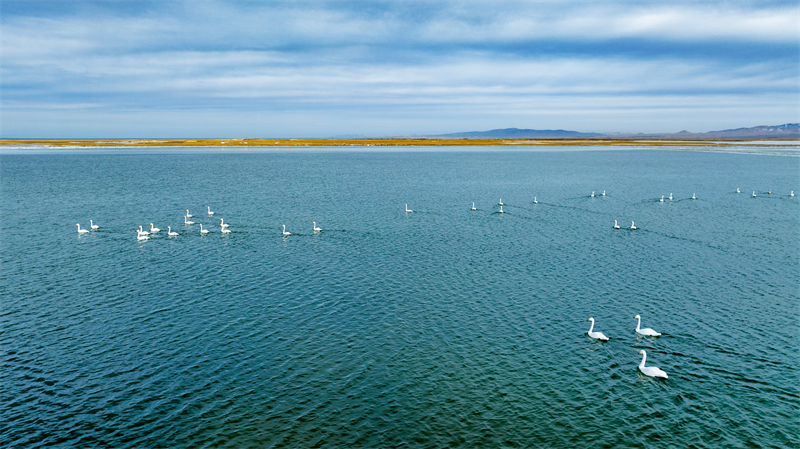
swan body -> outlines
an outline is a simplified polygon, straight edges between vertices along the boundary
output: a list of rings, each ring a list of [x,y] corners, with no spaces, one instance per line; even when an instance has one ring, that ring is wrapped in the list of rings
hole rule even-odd
[[[598,332],[593,332],[594,320],[592,317],[587,320],[592,322],[592,323],[588,332],[588,334],[591,338],[596,339],[603,341],[607,341],[610,339],[603,334],[604,333]]]
[[[501,214],[504,213],[503,208],[502,210],[502,206],[500,206],[499,214],[500,212]]]
[[[142,226],[139,226],[139,230],[138,230],[140,234],[145,235],[150,235],[150,232],[142,230]]]
[[[633,221],[632,220],[630,229],[632,230],[636,230],[638,229],[635,225]]]
[[[534,204],[538,204],[538,201],[536,196],[534,199]]]
[[[209,232],[208,230],[204,229],[203,228],[201,223],[200,226],[200,233],[203,234],[208,234]]]
[[[214,212],[212,211],[210,211],[210,207],[208,205],[207,207],[208,211],[208,215],[210,216],[214,215]]]
[[[282,235],[285,237],[287,237],[291,235],[291,233],[287,232],[286,229],[285,225],[282,225],[283,227]]]
[[[316,232],[321,232],[322,230],[321,228],[317,227],[315,222],[312,222],[313,227],[313,231]]]
[[[740,189],[738,187],[736,190],[736,193],[740,193]]]
[[[150,223],[151,228],[150,232],[152,233],[156,233],[162,231],[158,228],[155,228],[153,224],[154,223]]]
[[[471,210],[473,211],[476,211],[475,203],[473,201],[472,206]]]
[[[220,223],[221,228],[228,228],[229,226],[228,224],[224,224],[224,221],[221,217],[220,222],[221,220],[221,225]]]
[[[78,228],[78,233],[81,234],[87,233],[90,232],[86,229],[81,229],[79,224],[76,224],[76,225]]]
[[[186,216],[187,218],[191,218],[194,216],[190,214],[189,215],[189,210],[186,210]]]
[[[168,227],[168,231],[167,235],[170,236],[178,236],[179,234],[177,232],[171,231],[171,227],[169,225]]]
[[[149,238],[149,236],[137,230],[137,241],[141,241],[148,240]]]
[[[649,367],[645,366],[646,356],[646,350],[640,350],[639,354],[643,355],[642,360],[638,367],[641,372],[646,375],[652,377],[667,379],[668,377],[667,373],[660,369],[656,367]]]
[[[96,230],[100,228],[99,227],[98,225],[94,225],[92,220],[90,220],[90,227],[92,230]]]
[[[696,200],[696,197],[694,192],[693,195],[691,199]]]
[[[660,202],[664,202],[664,197],[662,194],[662,198],[661,196]]]
[[[184,224],[187,225],[192,225],[196,223],[192,221],[189,221],[187,217],[184,217]]]
[[[413,210],[408,209],[407,204],[405,206],[405,212],[408,213],[413,213]]]
[[[228,234],[232,232],[227,228],[221,228],[221,233],[224,234]]]
[[[642,329],[640,328],[641,320],[640,316],[636,315],[634,318],[638,319],[636,330],[635,329],[636,333],[645,336],[659,336],[662,334],[657,332],[650,328],[646,328]]]
[[[620,227],[617,222],[617,220],[614,220],[614,224],[613,228],[616,229],[620,229]]]

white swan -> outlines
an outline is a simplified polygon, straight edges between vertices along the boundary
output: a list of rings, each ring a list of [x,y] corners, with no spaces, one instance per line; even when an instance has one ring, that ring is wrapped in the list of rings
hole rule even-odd
[[[162,231],[158,228],[155,228],[153,224],[154,223],[150,223],[151,228],[150,232],[152,233],[156,233]]]
[[[137,239],[139,241],[149,240],[149,236],[145,234],[140,231],[136,231],[138,232]]]
[[[591,196],[592,198],[595,197],[595,193],[593,190]]]
[[[212,211],[210,211],[210,207],[208,205],[207,207],[208,211],[208,215],[210,216],[214,215],[214,212]]]
[[[669,200],[672,201],[673,199],[673,195],[674,194],[670,193]]]
[[[694,192],[693,195],[691,199],[696,200],[696,197]]]
[[[740,193],[740,189],[738,187],[736,190],[736,193]]]
[[[768,194],[771,194],[771,189],[769,189],[768,192]]]
[[[754,197],[755,199],[756,195],[755,190],[754,192],[753,190],[752,197]]]
[[[648,328],[640,329],[641,319],[639,315],[637,315],[633,318],[638,319],[636,330],[635,329],[636,333],[645,336],[659,336],[662,334],[657,332],[650,328]]]
[[[224,221],[221,217],[220,222],[221,220],[221,225],[220,223],[221,228],[228,228],[229,226],[228,224],[224,224]]]
[[[503,203],[501,198],[499,203],[497,203],[501,206],[505,204]]]
[[[201,223],[200,226],[200,233],[203,234],[208,234],[209,232],[208,230],[204,229],[203,228]]]
[[[79,224],[76,224],[76,225],[78,228],[78,233],[81,234],[88,233],[89,231],[90,230],[82,229],[81,229]]]
[[[795,196],[793,191],[791,191],[790,196],[790,197],[794,197]]]
[[[503,214],[504,212],[502,208],[502,206],[500,206],[500,208],[499,213]]]
[[[587,320],[592,322],[592,323],[588,332],[588,334],[591,338],[596,339],[603,341],[607,341],[610,339],[603,334],[604,333],[598,332],[593,332],[593,327],[595,323],[594,318],[590,318]]]
[[[150,232],[146,231],[144,231],[142,230],[142,226],[139,226],[139,233],[145,235],[150,235]]]
[[[408,213],[413,213],[413,210],[408,209],[407,204],[405,206],[405,212]]]
[[[617,220],[614,220],[614,227],[612,228],[616,229],[620,229],[620,227],[617,222]]]
[[[536,196],[534,199],[534,204],[538,204],[538,201]]]
[[[322,230],[321,228],[317,227],[315,222],[312,222],[313,227],[313,231],[316,232],[321,232]]]
[[[645,367],[646,355],[646,350],[640,350],[639,354],[643,355],[642,360],[638,367],[641,372],[646,375],[652,377],[662,378],[667,379],[668,377],[667,373],[660,369],[656,367]]]
[[[636,230],[639,228],[635,227],[635,225],[633,221],[632,220],[630,229],[632,230]]]
[[[186,216],[184,218],[184,224],[187,225],[192,225],[196,223],[192,221],[191,220],[190,222]]]
[[[192,218],[194,216],[190,214],[189,215],[189,210],[186,210],[186,215],[184,215],[188,218]]]
[[[285,225],[282,225],[283,227],[282,235],[285,237],[287,237],[291,235],[291,233],[287,232],[286,229]]]
[[[604,190],[602,194],[602,196],[606,196],[606,191]]]
[[[473,211],[476,211],[477,210],[475,206],[475,204],[473,201],[472,206],[471,210]]]
[[[96,230],[100,228],[99,227],[98,225],[94,225],[91,219],[90,220],[90,227],[92,230]]]
[[[664,197],[662,194],[662,198],[661,196],[660,202],[664,202]]]
[[[232,232],[227,228],[221,228],[221,233],[224,234],[228,234]]]
[[[167,235],[170,236],[177,236],[180,235],[176,232],[171,231],[171,227],[169,225],[168,227],[168,231]]]

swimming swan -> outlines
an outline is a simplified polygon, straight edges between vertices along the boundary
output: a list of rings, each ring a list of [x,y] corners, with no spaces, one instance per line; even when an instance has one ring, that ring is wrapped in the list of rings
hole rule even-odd
[[[214,215],[214,212],[212,211],[210,211],[210,207],[208,205],[207,207],[208,211],[208,215],[210,216]]]
[[[92,230],[96,230],[100,228],[99,227],[98,225],[94,225],[91,219],[90,221],[90,227]]]
[[[189,215],[189,210],[186,210],[186,216],[187,218],[191,218],[194,216],[190,214]]]
[[[476,211],[477,210],[475,206],[475,204],[473,201],[472,206],[471,210],[473,211]]]
[[[667,379],[668,377],[667,373],[660,369],[656,367],[645,367],[646,355],[646,350],[640,350],[639,354],[643,355],[642,360],[638,367],[641,372],[646,375],[652,377],[662,378]]]
[[[501,214],[504,213],[503,208],[502,210],[502,206],[500,206],[499,214],[500,212]]]
[[[137,236],[137,240],[140,241],[148,240],[149,238],[149,236],[137,230],[138,234]]]
[[[738,187],[736,190],[736,193],[740,193],[740,189]]]
[[[282,235],[285,237],[287,237],[291,235],[291,233],[287,232],[286,229],[285,225],[282,225],[283,227]]]
[[[228,234],[232,232],[227,228],[221,228],[221,233],[224,234]]]
[[[208,234],[209,232],[208,230],[204,229],[203,228],[201,223],[200,226],[200,233],[203,234]]]
[[[534,199],[534,204],[538,204],[538,201],[536,196]]]
[[[315,222],[312,222],[313,227],[313,231],[316,232],[321,232],[322,230],[321,228],[317,227]]]
[[[158,228],[155,228],[153,224],[154,223],[150,223],[151,228],[150,232],[152,233],[156,233],[162,231]]]
[[[79,224],[76,224],[76,225],[78,228],[78,233],[81,234],[88,233],[89,231],[90,230],[82,229],[81,229]]]
[[[755,190],[754,192],[753,190],[752,197],[754,197],[755,199],[756,195]]]
[[[588,332],[588,334],[591,338],[596,339],[603,341],[607,341],[610,339],[603,334],[604,333],[598,332],[593,332],[594,320],[592,317],[587,320],[592,322],[592,323]]]
[[[662,194],[662,198],[661,196],[660,202],[664,202],[664,197]]]
[[[139,226],[139,233],[143,235],[150,235],[150,232],[146,231],[144,231],[142,230],[142,226]]]
[[[184,220],[184,224],[187,225],[192,225],[196,223],[192,221],[188,221],[188,219],[185,215]]]
[[[503,203],[501,198],[499,203],[497,203],[501,206],[505,204]]]
[[[617,222],[617,220],[614,220],[614,227],[612,228],[616,229],[620,229],[620,227]]]
[[[696,200],[696,197],[694,192],[693,195],[691,199]]]
[[[630,229],[632,230],[636,230],[639,228],[635,227],[635,225],[633,221],[632,220]]]
[[[673,195],[674,194],[670,193],[669,200],[672,201],[673,199]]]
[[[171,227],[169,225],[168,227],[168,231],[167,235],[170,236],[178,236],[179,234],[177,232],[171,231]]]
[[[794,197],[795,196],[793,191],[791,191],[790,196],[790,197]]]
[[[648,328],[640,329],[641,319],[639,315],[637,315],[633,318],[638,319],[636,330],[635,329],[636,333],[645,336],[659,336],[662,334],[657,332],[650,328]]]
[[[224,224],[224,221],[221,217],[220,222],[221,220],[221,225],[220,223],[221,228],[228,228],[229,226],[228,224]]]
[[[602,194],[602,196],[606,196],[606,191],[604,190]]]
[[[405,206],[405,212],[408,213],[413,213],[413,210],[408,209],[407,204]]]
[[[591,196],[593,198],[595,197],[595,193],[593,190]]]

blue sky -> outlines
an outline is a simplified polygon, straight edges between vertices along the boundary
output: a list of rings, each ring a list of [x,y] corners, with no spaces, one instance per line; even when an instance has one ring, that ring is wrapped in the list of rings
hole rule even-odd
[[[500,128],[565,129],[588,132],[692,132],[800,122],[800,4],[796,2],[557,2],[493,1],[437,2],[226,2],[222,1],[94,2],[3,1],[0,7],[2,116],[0,135],[5,138],[238,137],[299,137],[427,135]]]

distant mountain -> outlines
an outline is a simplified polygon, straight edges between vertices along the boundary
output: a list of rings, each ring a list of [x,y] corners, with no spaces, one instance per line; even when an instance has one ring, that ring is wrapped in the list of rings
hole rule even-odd
[[[582,138],[597,137],[602,135],[595,133],[583,133],[575,131],[561,130],[542,130],[528,129],[509,128],[505,129],[498,129],[486,131],[480,131],[464,132],[431,136],[432,137],[461,138],[544,138],[548,137],[553,138],[561,138],[565,137]]]
[[[696,133],[685,131],[681,131],[677,133],[638,134],[616,135],[615,138],[645,138],[666,139],[689,140],[739,139],[773,139],[777,138],[790,139],[795,139],[800,138],[800,123],[792,123],[775,126],[760,126],[748,128],[742,128]]]

